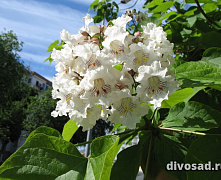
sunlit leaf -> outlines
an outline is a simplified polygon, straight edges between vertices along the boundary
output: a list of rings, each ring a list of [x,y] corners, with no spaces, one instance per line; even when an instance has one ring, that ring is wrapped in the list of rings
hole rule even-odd
[[[63,139],[67,141],[71,141],[70,140],[79,127],[78,127],[76,122],[73,120],[69,120],[64,126],[62,134]]]
[[[182,102],[184,103],[179,103],[174,106],[170,109],[168,117],[164,120],[163,119],[162,125],[163,127],[179,129],[193,131],[205,131],[213,128],[217,128],[221,126],[221,121],[220,116],[221,118],[221,112],[217,110],[215,110],[210,107],[200,103],[196,102]]]

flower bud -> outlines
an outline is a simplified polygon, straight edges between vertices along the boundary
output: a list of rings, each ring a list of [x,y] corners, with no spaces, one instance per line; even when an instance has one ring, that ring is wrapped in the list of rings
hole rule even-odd
[[[95,37],[94,36],[91,40],[92,43],[100,45],[99,44],[99,39]]]
[[[80,33],[84,36],[89,36],[89,34],[85,31],[81,31]]]
[[[132,14],[135,14],[136,13],[136,9],[133,9],[132,12]]]
[[[136,32],[135,32],[134,36],[136,37],[141,35],[142,34],[138,31]]]

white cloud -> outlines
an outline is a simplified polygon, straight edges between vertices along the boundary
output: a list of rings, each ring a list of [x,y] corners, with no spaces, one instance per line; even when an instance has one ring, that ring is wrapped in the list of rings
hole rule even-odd
[[[22,60],[26,60],[28,62],[29,60],[31,64],[32,61],[40,63],[42,63],[43,65],[44,61],[45,60],[46,60],[48,56],[46,55],[37,55],[35,54],[22,51],[18,53],[20,54],[18,55],[20,55]]]
[[[13,30],[17,35],[19,40],[24,42],[23,50],[19,54],[22,60],[25,60],[26,64],[32,66],[32,64],[39,63],[39,66],[43,65],[44,60],[49,56],[49,53],[46,53],[48,46],[53,42],[59,38],[60,32],[64,29],[76,34],[81,27],[85,25],[82,19],[86,14],[88,12],[83,12],[78,9],[72,9],[68,7],[54,3],[49,3],[40,1],[26,0],[1,0],[0,7],[0,31],[2,31],[4,27],[8,30]],[[38,66],[39,71],[42,69]],[[32,68],[37,70],[37,67]]]

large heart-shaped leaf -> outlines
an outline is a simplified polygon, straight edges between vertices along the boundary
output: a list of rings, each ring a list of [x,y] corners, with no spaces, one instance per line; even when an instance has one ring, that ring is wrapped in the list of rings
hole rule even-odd
[[[182,81],[183,84],[182,85],[186,87],[201,86],[211,86],[209,87],[217,86],[221,87],[221,68],[213,65],[209,63],[207,63],[203,61],[200,61],[196,62],[190,62],[184,63],[177,67],[176,66],[175,72],[176,78],[181,81]]]
[[[180,102],[186,102],[190,100],[196,93],[204,88],[205,87],[196,87],[194,88],[187,88],[175,91],[174,93],[169,96],[168,100],[164,100],[161,104],[161,108],[170,108],[176,104]]]
[[[214,136],[216,135],[211,135],[207,136],[204,136],[194,141],[190,147],[186,157],[186,163],[190,164],[191,169],[192,167],[192,172],[191,170],[187,171],[188,180],[204,180],[208,179],[215,180],[221,179],[221,174],[220,167],[221,157],[220,153],[221,145],[221,137],[220,135]]]
[[[9,158],[6,160],[0,168],[0,179],[21,180],[31,180],[29,179],[37,180],[41,179],[54,180],[54,179],[59,180],[70,180],[68,179],[83,180],[87,179],[94,180],[104,180],[109,179],[112,165],[117,152],[117,147],[119,139],[118,137],[113,135],[105,136],[96,139],[92,142],[91,153],[91,157],[85,158],[77,149],[72,143],[66,141],[59,137],[53,135],[53,130],[50,135],[47,127],[41,128],[41,133],[34,132],[31,137],[29,137],[25,144]],[[43,133],[45,130],[46,134]]]
[[[177,138],[173,136],[165,135],[160,135],[160,138],[156,138],[153,152],[154,152],[157,163],[161,165],[160,166],[166,169],[166,170],[170,170],[170,163],[173,162],[184,163],[187,150]],[[181,180],[186,180],[186,172],[184,171],[168,171],[168,173],[176,177]]]
[[[142,149],[140,145],[134,145],[136,146],[132,146],[120,152],[117,157],[117,160],[114,165],[111,174],[111,180],[121,180],[123,179],[132,180],[136,179],[137,173],[138,175],[139,168],[141,161]]]
[[[196,102],[189,102],[185,103],[183,102],[184,103],[179,103],[174,106],[170,109],[169,114],[162,124],[163,127],[180,129],[184,130],[195,131],[204,131],[208,130],[212,128],[217,128],[221,126],[221,121],[220,116],[221,118],[221,112],[215,110],[210,107],[200,103]]]

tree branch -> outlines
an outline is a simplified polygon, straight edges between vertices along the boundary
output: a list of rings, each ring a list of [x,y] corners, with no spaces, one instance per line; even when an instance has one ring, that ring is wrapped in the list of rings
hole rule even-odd
[[[211,23],[215,25],[219,28],[221,28],[218,24],[211,20],[203,10],[200,5],[198,0],[193,0],[196,2],[197,6],[198,7],[200,11],[207,20]]]
[[[172,128],[159,127],[160,130],[173,131],[178,132],[182,132],[196,135],[208,135],[205,133],[191,131],[183,130]]]

